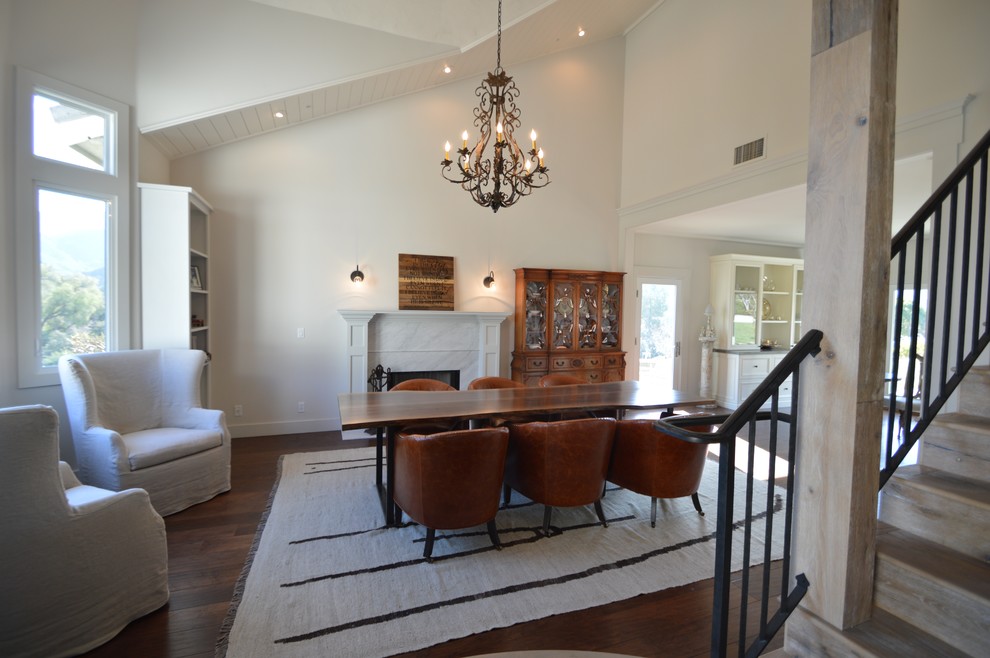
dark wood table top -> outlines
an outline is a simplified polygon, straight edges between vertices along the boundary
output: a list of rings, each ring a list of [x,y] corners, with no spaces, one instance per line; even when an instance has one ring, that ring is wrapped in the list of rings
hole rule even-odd
[[[713,404],[714,400],[683,391],[646,384],[636,381],[623,381],[542,388],[538,387],[452,391],[396,391],[381,393],[342,393],[337,396],[343,430],[390,426],[409,423],[439,420],[467,420],[518,414],[575,410],[642,410],[692,405]]]

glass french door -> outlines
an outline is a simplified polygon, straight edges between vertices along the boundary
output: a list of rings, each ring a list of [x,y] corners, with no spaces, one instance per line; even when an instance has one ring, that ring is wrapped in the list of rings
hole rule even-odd
[[[680,292],[680,282],[675,280],[642,278],[638,281],[639,321],[638,345],[639,353],[639,381],[652,383],[666,387],[679,388],[681,382],[680,369],[680,353],[681,345],[678,312]]]

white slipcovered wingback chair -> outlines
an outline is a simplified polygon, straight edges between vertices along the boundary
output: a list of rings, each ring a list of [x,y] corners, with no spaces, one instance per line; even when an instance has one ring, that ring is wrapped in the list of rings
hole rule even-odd
[[[63,356],[59,361],[59,371],[68,413],[80,479],[88,484],[113,490],[139,487],[148,491],[155,508],[163,517],[230,490],[230,436],[222,411],[201,408],[200,399],[200,378],[206,362],[205,353],[199,350],[176,349],[111,352]]]
[[[167,551],[164,521],[151,505],[147,493],[139,489],[113,492],[79,484],[67,463],[59,461],[58,416],[50,406],[37,405],[0,409],[0,566],[0,656],[63,656],[80,654],[110,640],[131,621],[155,610],[168,602]]]

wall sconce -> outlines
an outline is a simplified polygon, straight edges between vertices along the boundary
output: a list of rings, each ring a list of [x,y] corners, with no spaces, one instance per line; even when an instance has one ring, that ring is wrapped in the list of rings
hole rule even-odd
[[[364,279],[364,273],[359,269],[359,265],[356,264],[355,269],[350,275],[350,278],[353,283],[357,285],[362,283]]]
[[[483,279],[483,284],[486,288],[494,290],[496,287],[493,271],[490,271],[488,275]]]

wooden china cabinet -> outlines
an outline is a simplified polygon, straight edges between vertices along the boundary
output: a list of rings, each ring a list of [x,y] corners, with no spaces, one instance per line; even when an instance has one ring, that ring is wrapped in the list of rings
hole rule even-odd
[[[514,349],[512,354],[511,373],[513,379],[529,385],[536,385],[541,376],[551,373],[574,375],[590,382],[622,381],[625,373],[625,354],[621,349],[622,273],[576,270],[521,268],[516,270],[516,284],[514,326]]]

